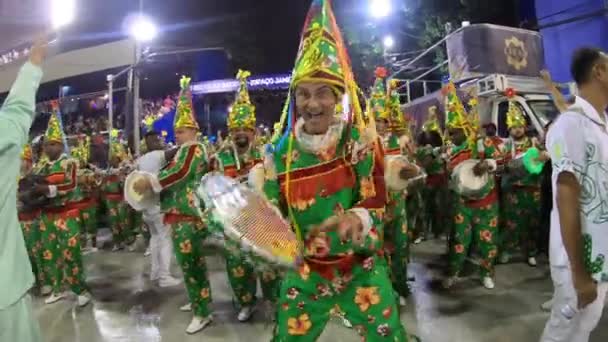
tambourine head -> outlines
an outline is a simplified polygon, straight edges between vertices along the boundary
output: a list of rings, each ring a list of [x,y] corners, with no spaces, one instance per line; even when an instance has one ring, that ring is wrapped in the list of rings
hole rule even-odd
[[[141,179],[150,178],[152,175],[148,173],[140,171],[134,171],[128,175],[125,181],[124,190],[124,195],[125,199],[130,206],[134,209],[140,211],[152,208],[158,204],[157,197],[155,193],[151,190],[145,194],[141,194],[137,193],[134,189],[134,184]]]

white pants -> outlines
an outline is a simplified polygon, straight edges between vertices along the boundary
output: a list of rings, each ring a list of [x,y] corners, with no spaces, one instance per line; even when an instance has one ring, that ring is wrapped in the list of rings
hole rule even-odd
[[[608,288],[608,283],[598,283],[598,295],[596,300],[583,309],[578,311],[573,318],[568,319],[562,314],[561,310],[567,305],[573,308],[577,309],[577,296],[573,286],[571,269],[566,266],[551,266],[551,274],[554,286],[554,301],[550,318],[545,327],[541,342],[588,342],[591,333],[599,323],[602,313]]]
[[[172,255],[172,243],[171,238],[169,235],[169,228],[164,225],[163,220],[163,214],[158,210],[143,211],[143,220],[148,226],[150,233],[151,270],[150,277],[153,281],[170,276],[170,266]]]

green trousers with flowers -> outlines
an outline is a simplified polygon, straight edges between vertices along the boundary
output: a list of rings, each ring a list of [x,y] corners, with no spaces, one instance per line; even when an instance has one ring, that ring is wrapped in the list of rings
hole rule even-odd
[[[127,204],[123,200],[105,199],[104,203],[107,209],[110,227],[111,228],[113,240],[114,244],[121,244],[130,243],[129,239],[130,237],[127,212]]]
[[[540,188],[530,188],[512,187],[510,191],[504,194],[503,204],[504,212],[504,225],[502,233],[502,252],[507,253],[511,253],[520,247],[527,253],[527,257],[535,257],[538,252],[538,237],[540,226]]]
[[[272,342],[291,342],[316,341],[323,331],[331,316],[342,316],[350,321],[357,332],[368,342],[390,341],[395,342],[408,342],[408,337],[400,321],[396,297],[392,288],[385,259],[377,256],[370,256],[354,266],[347,274],[334,273],[335,278],[330,280],[311,270],[308,263],[303,263],[298,270],[289,270],[281,284],[277,313],[277,322]]]
[[[63,214],[53,214],[43,213],[41,216],[41,226],[42,238],[44,242],[43,261],[43,270],[49,274],[54,293],[58,293],[62,291],[63,282],[67,283],[73,293],[80,294],[87,290],[82,259],[80,239],[80,220],[77,213],[73,215]]]
[[[31,217],[24,219],[20,218],[20,222],[32,270],[35,277],[36,283],[38,285],[44,284],[44,276],[42,264],[42,246],[41,233],[39,229],[39,218]]]
[[[408,214],[407,218],[408,224],[410,231],[410,239],[425,238],[426,236],[426,228],[424,225],[424,203],[422,195],[422,188],[414,188],[408,195],[406,203],[406,210]]]
[[[458,199],[454,211],[454,229],[451,240],[449,257],[450,263],[450,272],[452,276],[458,275],[463,268],[466,258],[469,253],[472,243],[477,247],[481,259],[479,263],[480,267],[480,272],[482,277],[493,276],[494,272],[494,262],[497,256],[498,220],[498,203],[496,202],[485,205],[481,207],[470,207],[461,197],[453,196]]]
[[[422,226],[426,233],[432,233],[436,238],[444,234],[449,234],[451,230],[450,211],[449,198],[450,194],[445,184],[442,184],[434,186],[427,186],[422,191],[422,197],[424,205],[424,216]]]
[[[226,267],[229,281],[234,293],[237,302],[240,307],[251,306],[256,303],[257,283],[257,277],[260,276],[262,291],[265,300],[275,303],[277,295],[279,278],[276,271],[266,267],[263,271],[257,272],[251,262],[246,259],[239,250],[240,250],[238,243],[226,238],[226,246],[225,253]]]
[[[207,231],[205,225],[201,222],[195,222],[184,221],[170,224],[171,229],[171,233],[176,259],[182,270],[184,278],[184,282],[192,308],[193,314],[200,317],[206,317],[210,314],[211,290],[208,278],[206,263],[204,255],[202,242],[207,237]]]
[[[97,217],[98,207],[96,202],[80,211],[80,219],[82,223],[81,226],[82,240],[86,244],[87,238],[91,238],[93,246],[96,246],[96,241],[98,225]]]
[[[394,290],[401,296],[405,297],[409,296],[410,292],[408,284],[407,266],[409,261],[409,235],[405,195],[403,192],[391,192],[386,214],[385,219],[384,240],[390,267],[390,274]]]

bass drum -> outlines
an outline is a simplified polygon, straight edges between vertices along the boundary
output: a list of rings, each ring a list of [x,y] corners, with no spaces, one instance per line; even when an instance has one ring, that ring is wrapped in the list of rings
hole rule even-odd
[[[491,180],[490,176],[487,172],[481,176],[476,176],[473,171],[474,168],[481,160],[474,160],[470,159],[462,162],[456,166],[451,175],[450,180],[450,185],[451,189],[464,198],[471,200],[476,200],[481,199],[487,195],[489,184]]]

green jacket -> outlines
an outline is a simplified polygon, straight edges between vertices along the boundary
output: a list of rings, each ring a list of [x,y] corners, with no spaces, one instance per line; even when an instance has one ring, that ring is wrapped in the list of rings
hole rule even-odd
[[[354,127],[351,131],[345,128],[336,131],[336,143],[324,150],[315,153],[307,151],[295,137],[292,141],[291,164],[289,175],[289,195],[286,188],[286,162],[290,143],[286,141],[282,144],[273,146],[274,151],[265,153],[264,162],[264,191],[267,197],[280,208],[284,215],[290,219],[294,228],[299,226],[305,243],[305,256],[319,258],[347,256],[354,253],[358,254],[371,255],[380,251],[382,244],[383,225],[382,220],[387,199],[383,173],[378,162],[381,158],[371,144],[363,144],[358,131]],[[315,227],[334,215],[340,215],[350,210],[360,213],[359,217],[368,217],[364,224],[369,230],[362,245],[357,247],[350,241],[340,241],[338,234],[334,230],[312,238],[309,234]]]
[[[168,214],[192,217],[202,217],[202,205],[196,195],[196,191],[201,179],[208,170],[207,156],[201,143],[197,142],[193,142],[181,146],[171,162],[161,170],[153,182],[154,191],[161,194],[161,209],[164,214]]]
[[[42,75],[42,69],[28,62],[21,69],[4,103],[0,109],[0,163],[3,168],[0,174],[0,182],[2,191],[0,195],[0,220],[2,224],[0,228],[0,289],[0,311],[15,303],[30,289],[34,282],[31,267],[17,215],[17,180],[20,174],[20,156],[23,146],[27,143],[28,133],[35,114],[35,97]]]

